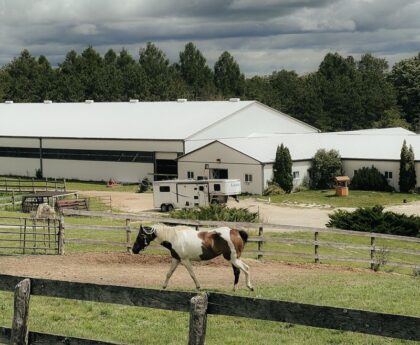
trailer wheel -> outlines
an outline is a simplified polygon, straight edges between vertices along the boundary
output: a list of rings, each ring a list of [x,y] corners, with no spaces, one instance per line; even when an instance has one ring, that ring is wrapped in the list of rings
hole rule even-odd
[[[168,208],[166,204],[162,204],[160,208],[161,210],[161,212],[167,212],[168,210]]]
[[[174,210],[174,208],[172,204],[168,204],[167,207],[167,212],[170,212]]]

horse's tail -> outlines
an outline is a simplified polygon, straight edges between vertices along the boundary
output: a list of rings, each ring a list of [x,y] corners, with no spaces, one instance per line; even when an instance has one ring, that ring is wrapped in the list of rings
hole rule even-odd
[[[239,230],[240,237],[241,237],[245,245],[245,243],[247,243],[249,235],[248,237],[248,233],[243,230]]]

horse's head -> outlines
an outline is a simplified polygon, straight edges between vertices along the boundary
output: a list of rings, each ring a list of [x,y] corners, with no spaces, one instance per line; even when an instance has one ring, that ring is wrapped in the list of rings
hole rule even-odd
[[[156,238],[156,230],[152,227],[143,227],[141,224],[140,227],[138,235],[133,245],[132,250],[133,254],[138,254],[140,251],[145,249],[150,243],[152,241]]]

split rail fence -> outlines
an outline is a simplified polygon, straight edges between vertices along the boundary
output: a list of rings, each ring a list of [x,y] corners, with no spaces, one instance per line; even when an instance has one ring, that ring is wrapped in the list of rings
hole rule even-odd
[[[64,249],[63,242],[63,221],[54,219],[37,219],[29,218],[7,217],[0,217],[0,254],[14,255],[27,254],[62,254]]]
[[[196,294],[191,292],[171,291],[83,283],[21,277],[6,275],[0,275],[0,290],[7,291],[14,291],[14,314],[12,322],[12,328],[0,327],[0,342],[20,345],[33,344],[59,344],[98,345],[113,344],[108,342],[28,331],[28,325],[31,295],[62,298],[160,309],[185,312],[190,313],[188,345],[203,345],[205,341],[207,324],[207,315],[221,315],[282,322],[328,329],[361,333],[408,340],[420,340],[420,318],[411,316],[405,316],[342,308],[297,303],[283,301],[234,296],[218,293],[204,293]]]
[[[10,193],[14,192],[23,193],[32,193],[42,191],[59,191],[66,192],[66,180],[58,180],[56,179],[50,180],[46,178],[41,180],[33,179],[23,179],[17,178],[15,179],[5,178],[0,180],[0,193]]]
[[[268,256],[304,258],[317,263],[328,261],[363,263],[369,264],[371,269],[376,269],[375,265],[382,264],[394,267],[420,268],[420,238],[391,235],[367,232],[349,231],[340,229],[303,227],[272,224],[264,224],[237,222],[233,223],[227,222],[205,221],[174,219],[164,217],[158,218],[152,215],[124,214],[113,214],[102,212],[97,212],[74,210],[64,210],[64,215],[68,216],[75,215],[79,216],[102,217],[113,219],[125,220],[125,226],[80,225],[72,224],[66,224],[66,229],[72,230],[79,229],[106,231],[122,231],[126,233],[126,242],[113,242],[95,239],[67,239],[66,243],[104,244],[125,247],[130,253],[132,242],[132,231],[136,231],[130,226],[131,222],[137,222],[141,221],[158,223],[158,222],[181,225],[188,225],[196,228],[203,227],[213,227],[226,226],[250,229],[258,229],[258,236],[250,236],[249,242],[257,244],[257,250],[245,249],[245,254],[253,254],[259,259]],[[313,240],[268,236],[264,234],[264,230],[285,230],[289,233],[303,232],[312,232]],[[330,234],[338,234],[366,238],[366,244],[344,243],[322,240],[321,236]],[[311,251],[302,253],[283,250],[265,250],[265,244],[279,244],[303,246]],[[378,246],[376,240],[395,240],[407,243],[414,249]],[[328,255],[322,254],[322,248],[328,249],[355,250],[356,254],[352,256]],[[393,254],[404,255],[403,260],[399,259],[394,261],[379,257]],[[386,262],[378,262],[385,259]],[[365,257],[356,257],[360,255]]]

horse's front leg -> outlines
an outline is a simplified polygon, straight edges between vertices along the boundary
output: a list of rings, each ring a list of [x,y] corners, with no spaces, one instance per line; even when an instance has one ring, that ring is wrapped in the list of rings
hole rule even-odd
[[[188,260],[181,260],[182,263],[186,268],[194,282],[196,286],[197,290],[200,290],[200,285],[194,273],[191,262]]]
[[[169,280],[174,272],[178,266],[180,262],[180,261],[174,258],[173,257],[170,268],[166,276],[166,277],[165,281],[163,285],[163,289],[167,289],[166,288],[168,284]]]

